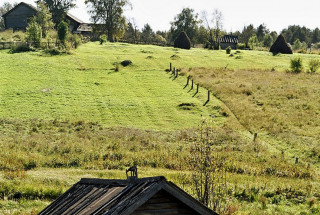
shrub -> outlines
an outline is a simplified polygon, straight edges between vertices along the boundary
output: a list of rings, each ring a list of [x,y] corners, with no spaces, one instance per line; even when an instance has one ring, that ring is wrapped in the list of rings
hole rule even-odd
[[[10,52],[11,54],[16,53],[25,52],[32,51],[32,50],[28,44],[26,43],[19,43],[17,46],[16,44],[11,47]]]
[[[42,35],[42,31],[40,26],[35,22],[30,22],[26,30],[26,38],[27,42],[31,43],[35,48],[39,48],[40,46]]]
[[[231,48],[229,45],[226,49],[226,54],[230,54],[232,49]]]
[[[311,73],[315,73],[320,67],[320,60],[318,59],[313,59],[309,61],[309,70]]]
[[[290,70],[295,73],[299,73],[303,71],[303,62],[301,57],[296,57],[290,60]]]
[[[100,45],[102,45],[102,44],[107,42],[107,36],[104,34],[99,37]]]
[[[189,38],[185,32],[183,32],[185,31],[181,32],[174,42],[174,47],[177,48],[186,49],[190,49],[191,47],[191,42]]]
[[[70,38],[70,42],[71,42],[73,47],[76,49],[82,44],[82,40],[81,37],[76,34],[72,34],[72,36]]]
[[[66,22],[62,21],[61,21],[58,26],[58,37],[61,43],[64,45],[66,44],[66,41],[68,33],[68,24]]]
[[[243,43],[238,43],[237,48],[238,49],[242,50],[246,49],[246,45]]]

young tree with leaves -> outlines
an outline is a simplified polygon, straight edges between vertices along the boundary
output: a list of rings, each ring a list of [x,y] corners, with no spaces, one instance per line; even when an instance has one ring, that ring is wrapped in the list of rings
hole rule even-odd
[[[4,2],[2,6],[0,6],[0,31],[5,29],[5,25],[4,20],[2,16],[14,7],[17,5],[15,4],[13,5],[9,2]]]
[[[95,24],[104,24],[106,28],[105,28],[107,32],[106,32],[108,39],[110,42],[114,42],[116,38],[121,38],[124,34],[126,27],[126,20],[124,16],[123,17],[124,7],[130,5],[130,4],[128,0],[85,0],[85,4],[87,4],[90,8],[89,12],[91,15],[91,17]]]
[[[31,20],[31,22],[29,22],[28,27],[26,29],[26,41],[32,46],[36,48],[39,48],[41,44],[42,35],[42,31],[41,27],[35,20]]]
[[[57,26],[60,22],[64,20],[65,16],[68,11],[76,6],[75,1],[76,0],[38,0],[37,3],[42,3],[46,5],[49,9],[50,13],[51,11],[53,21],[56,25]]]
[[[215,49],[219,49],[220,43],[219,41],[221,36],[222,36],[223,22],[223,16],[222,12],[217,9],[215,9],[212,14],[211,19],[210,21],[210,18],[207,12],[205,11],[202,12],[202,19],[205,24],[206,25],[210,35],[209,41],[214,48]]]
[[[155,35],[150,25],[149,24],[145,24],[143,30],[142,28],[141,37],[141,41],[146,42],[144,43],[150,44],[154,39]]]
[[[254,34],[255,36],[255,30],[253,25],[251,23],[249,26],[245,26],[240,36],[240,40],[244,43],[245,43],[245,44],[248,49],[249,46],[249,40]]]
[[[180,13],[175,17],[173,22],[171,24],[171,41],[174,41],[183,30],[188,36],[193,44],[195,44],[198,27],[198,25],[200,22],[198,19],[198,14],[193,11],[195,10],[188,8],[184,8],[181,13]]]
[[[36,16],[32,17],[33,21],[37,22],[40,27],[41,27],[42,31],[42,37],[45,38],[46,38],[49,31],[50,30],[54,28],[54,24],[52,20],[52,15],[47,7],[44,3],[40,2],[37,4],[38,10]]]

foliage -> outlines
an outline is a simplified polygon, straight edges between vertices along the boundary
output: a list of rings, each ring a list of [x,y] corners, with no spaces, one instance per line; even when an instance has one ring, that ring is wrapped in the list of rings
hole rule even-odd
[[[266,34],[263,39],[263,46],[269,48],[272,46],[273,42],[274,41],[272,36],[270,34]]]
[[[141,41],[147,44],[151,44],[154,39],[155,35],[150,25],[149,24],[145,24],[142,30],[141,35]]]
[[[3,2],[2,6],[0,6],[0,31],[1,31],[5,29],[5,25],[4,20],[2,16],[7,12],[13,8],[13,7],[17,5],[17,3],[13,4],[13,5],[8,1],[4,2]]]
[[[252,48],[252,50],[259,46],[259,41],[256,35],[253,35],[253,36],[249,38],[248,44],[251,50]]]
[[[292,58],[290,61],[290,70],[295,73],[299,73],[303,71],[303,61],[301,57],[294,57],[296,58]]]
[[[230,46],[229,45],[226,49],[226,54],[231,54],[231,50],[232,50]]]
[[[39,48],[41,43],[42,35],[42,30],[38,23],[33,20],[29,23],[27,28],[26,31],[26,41],[30,43],[30,44],[36,48]]]
[[[215,152],[214,145],[218,144],[216,138],[215,131],[204,119],[200,125],[198,130],[196,131],[196,135],[193,139],[193,144],[190,151],[190,157],[189,161],[192,174],[192,188],[198,200],[205,205],[211,208],[216,212],[220,214],[226,213],[227,205],[227,196],[226,161],[227,157],[222,155]]]
[[[77,34],[72,34],[69,36],[69,40],[72,45],[72,47],[76,49],[82,44],[82,39],[80,34],[80,36]]]
[[[264,38],[269,32],[269,31],[266,26],[265,24],[260,24],[262,25],[259,25],[256,31],[257,31],[256,34],[259,41],[259,42],[263,42]]]
[[[320,60],[318,59],[313,59],[309,61],[309,70],[311,73],[315,73],[320,67]]]
[[[101,34],[99,38],[100,44],[101,45],[102,45],[107,42],[107,37],[104,33],[102,36]]]
[[[89,12],[91,15],[92,20],[93,18],[94,23],[100,23],[105,25],[106,32],[104,33],[107,33],[108,41],[113,42],[118,38],[119,38],[123,37],[126,27],[126,21],[124,16],[123,15],[124,10],[123,12],[125,6],[129,5],[129,1],[127,0],[85,0],[85,4],[87,4],[90,8]]]
[[[37,2],[42,3],[48,7],[50,12],[51,12],[53,21],[56,25],[57,27],[59,23],[64,20],[65,16],[68,11],[76,6],[75,1],[76,0],[40,0]]]
[[[253,25],[251,23],[249,26],[245,26],[240,36],[240,40],[244,43],[245,43],[245,44],[248,49],[249,45],[249,41],[251,37],[255,35],[255,30]]]
[[[222,31],[223,25],[223,16],[222,12],[215,8],[211,15],[211,20],[209,17],[207,12],[205,11],[203,11],[202,16],[202,20],[205,24],[210,35],[209,39],[210,47],[208,48],[212,47],[216,50],[219,50],[220,48],[220,44],[219,40],[223,33]],[[208,20],[210,19],[211,21]]]
[[[21,41],[25,41],[25,32],[21,31],[14,31],[11,29],[7,29],[7,30],[0,32],[0,42],[4,42]]]
[[[41,27],[42,31],[42,37],[45,38],[47,37],[48,32],[54,28],[54,24],[52,21],[52,15],[45,4],[41,2],[38,2],[37,4],[38,8],[38,12],[37,12],[36,16],[32,17],[33,21],[37,22],[40,27]]]
[[[189,8],[183,8],[183,10],[175,17],[173,22],[171,22],[171,30],[170,28],[171,34],[171,41],[173,42],[179,35],[183,30],[189,37],[192,43],[194,44],[196,40],[196,36],[198,28],[198,24],[201,22],[198,19],[198,14],[195,13],[193,9]]]
[[[299,39],[296,39],[296,40],[293,45],[293,48],[295,51],[301,49],[302,48],[302,44]]]
[[[23,43],[19,43],[12,46],[10,50],[10,53],[13,53],[11,54],[15,53],[26,52],[34,50],[26,43],[24,41]]]
[[[58,26],[58,29],[57,27],[59,41],[65,46],[66,44],[66,42],[68,34],[68,24],[66,22],[62,21],[61,21]]]

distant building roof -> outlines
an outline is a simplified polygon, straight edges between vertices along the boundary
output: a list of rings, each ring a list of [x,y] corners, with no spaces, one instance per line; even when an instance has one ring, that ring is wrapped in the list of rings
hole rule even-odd
[[[149,214],[157,214],[161,212],[165,212],[165,214],[183,214],[216,215],[216,213],[206,207],[186,193],[176,185],[167,181],[165,177],[154,177],[129,180],[116,180],[94,179],[82,179],[41,212],[38,215],[67,214],[89,215],[93,214],[98,215],[102,214],[109,215]]]
[[[24,2],[20,2],[20,3],[10,10],[4,14],[2,16],[4,17],[10,13],[18,7],[22,5],[24,5],[30,8],[36,12],[38,11],[38,9],[32,5]],[[71,19],[80,24],[84,24],[86,23],[69,13],[66,13],[66,16]]]
[[[22,5],[24,5],[30,8],[36,12],[38,11],[37,8],[30,4],[28,4],[24,2],[21,2],[18,4],[10,10],[8,11],[4,14],[1,16],[3,17],[7,16],[9,14],[18,7]]]
[[[221,38],[220,39],[220,43],[233,43],[237,44],[239,41],[238,36],[229,35],[225,35]]]

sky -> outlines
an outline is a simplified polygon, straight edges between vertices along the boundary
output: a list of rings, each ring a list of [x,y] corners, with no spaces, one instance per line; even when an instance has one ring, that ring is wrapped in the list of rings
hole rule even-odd
[[[154,31],[159,30],[170,30],[170,24],[176,15],[181,12],[183,8],[190,7],[200,14],[205,10],[209,15],[216,9],[220,10],[223,15],[223,29],[228,32],[242,30],[245,25],[254,24],[255,27],[263,23],[271,30],[279,32],[290,25],[300,25],[313,29],[320,26],[320,0],[269,0],[265,1],[259,0],[130,0],[133,9],[127,8],[124,15],[128,18],[134,18],[140,30],[148,22]],[[76,0],[77,7],[69,12],[85,22],[90,22],[90,17],[87,11],[88,9],[84,3],[84,0]],[[0,0],[0,6],[4,1],[15,2],[21,2],[18,0]],[[27,3],[34,4],[34,0],[22,0]]]

